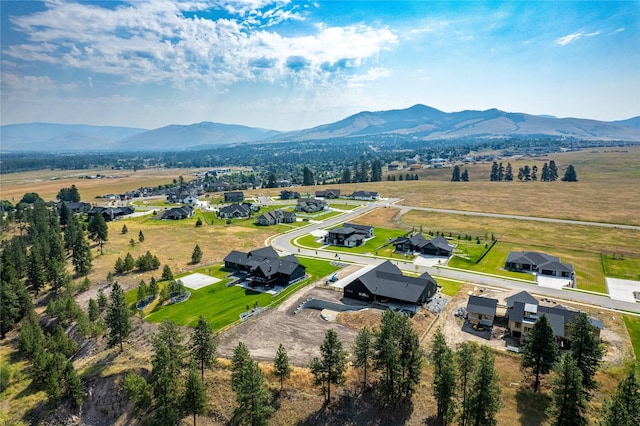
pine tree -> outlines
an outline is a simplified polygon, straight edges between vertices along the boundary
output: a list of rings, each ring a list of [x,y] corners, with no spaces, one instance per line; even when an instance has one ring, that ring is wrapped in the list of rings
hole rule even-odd
[[[98,297],[97,302],[100,309],[100,311],[102,311],[108,307],[108,301],[107,297],[102,289],[101,288],[98,292]]]
[[[366,389],[367,385],[367,374],[369,367],[372,367],[374,355],[373,340],[373,334],[369,328],[365,326],[365,327],[361,329],[356,337],[352,351],[355,358],[352,365],[357,368],[362,368],[364,373],[363,382],[363,389]]]
[[[205,413],[207,406],[207,393],[205,384],[203,378],[198,373],[198,369],[195,364],[191,364],[188,371],[185,383],[184,392],[182,399],[182,408],[189,414],[193,415],[193,424],[196,426],[196,417]]]
[[[275,410],[271,405],[271,395],[265,386],[265,377],[257,363],[249,359],[248,363],[245,367],[245,373],[236,396],[237,405],[235,412],[240,424],[249,424],[253,426],[257,426],[266,425],[269,418]]]
[[[110,297],[110,301],[106,317],[106,323],[109,330],[109,345],[112,346],[119,342],[121,353],[123,350],[123,340],[129,336],[132,328],[129,309],[128,308],[125,299],[125,295],[121,286],[117,282],[113,285]]]
[[[456,354],[460,399],[460,403],[462,410],[460,414],[460,426],[466,426],[469,421],[469,405],[471,393],[472,376],[476,366],[476,362],[477,344],[470,342],[464,342],[459,345]]]
[[[126,225],[127,224],[123,224],[121,231],[121,234],[126,234],[128,233],[128,229]]]
[[[282,392],[284,380],[290,377],[292,370],[291,366],[289,364],[289,358],[285,348],[282,344],[280,344],[277,351],[274,359],[273,368],[273,372],[274,376],[278,378],[280,382],[280,392]]]
[[[341,182],[342,183],[351,183],[352,177],[351,171],[349,167],[345,167],[345,168],[342,173]]]
[[[44,287],[46,283],[46,276],[43,261],[36,247],[32,245],[27,261],[27,281],[30,285],[31,291],[37,296]]]
[[[507,163],[507,165],[505,171],[504,180],[507,181],[513,181],[513,171],[512,167],[510,163]]]
[[[158,423],[167,424],[175,424],[178,418],[180,398],[179,386],[180,374],[183,364],[185,349],[182,343],[183,338],[177,326],[169,320],[165,320],[160,326],[159,331],[153,336],[153,344],[155,351],[152,361],[152,378],[151,385],[155,401],[155,406]]]
[[[200,367],[202,379],[204,380],[204,371],[205,367],[210,367],[214,365],[217,355],[217,347],[213,330],[207,320],[201,315],[194,330],[190,343],[190,348],[193,359],[196,360]]]
[[[550,160],[549,164],[549,168],[548,173],[549,171],[549,181],[556,181],[558,177],[558,170],[554,160]]]
[[[561,359],[556,367],[557,373],[552,383],[552,394],[553,404],[550,410],[550,414],[556,417],[554,424],[558,426],[580,426],[588,424],[587,420],[585,416],[587,403],[586,396],[582,387],[582,374],[571,354],[567,353]]]
[[[163,268],[163,271],[161,276],[161,280],[165,280],[169,281],[173,279],[173,274],[169,266],[165,264]]]
[[[442,425],[447,425],[451,419],[454,411],[454,402],[456,382],[455,368],[453,354],[452,350],[448,347],[442,330],[438,327],[432,340],[430,355],[430,361],[434,367],[433,394],[437,402],[437,418]]]
[[[548,163],[545,162],[543,165],[541,173],[541,176],[540,180],[544,182],[548,182],[550,180],[549,177],[549,168]]]
[[[373,162],[372,164],[371,171],[371,182],[377,182],[382,181],[382,166],[380,161],[377,157]]]
[[[75,271],[78,276],[84,276],[88,274],[92,267],[92,257],[89,242],[84,237],[83,232],[78,233],[72,249],[72,261]]]
[[[601,426],[636,426],[640,424],[640,382],[635,373],[635,368],[631,368],[628,374],[618,385],[616,390],[609,400],[605,402],[604,406],[603,419]]]
[[[453,169],[452,174],[451,181],[455,182],[459,182],[460,180],[460,167],[457,165],[455,165]]]
[[[498,382],[499,378],[495,370],[495,358],[487,346],[482,346],[477,370],[473,378],[473,382],[469,403],[469,416],[470,422],[477,426],[492,426],[497,424],[495,417],[501,406],[501,390]]]
[[[194,248],[191,258],[191,262],[192,264],[196,264],[200,262],[202,258],[202,252],[198,244]]]
[[[88,315],[89,319],[91,322],[95,322],[98,318],[100,314],[100,311],[97,303],[95,299],[91,298],[89,299],[88,310]]]
[[[499,163],[498,170],[497,180],[499,181],[503,181],[504,177],[504,167],[502,163],[503,162]]]
[[[576,182],[578,181],[576,172],[573,166],[574,165],[569,165],[562,180],[562,181],[571,182]]]
[[[461,175],[461,180],[465,182],[468,182],[469,180],[469,174],[467,169],[464,169],[464,170]]]
[[[152,276],[149,287],[150,294],[156,296],[158,295],[159,291],[159,287],[155,277]]]
[[[531,171],[531,180],[533,181],[537,181],[537,177],[538,167],[535,165],[533,165]]]
[[[490,181],[498,181],[498,175],[499,171],[498,170],[498,166],[497,162],[494,161],[492,165],[491,171],[490,174]]]
[[[540,384],[540,375],[548,374],[551,370],[556,361],[558,352],[555,335],[547,317],[543,314],[536,322],[526,337],[525,343],[522,349],[522,367],[526,369],[531,369],[533,374],[535,375],[534,392],[538,392]]]
[[[310,365],[310,370],[314,377],[314,385],[321,385],[325,399],[325,404],[330,402],[331,398],[331,384],[342,385],[345,380],[346,361],[347,353],[343,350],[342,343],[339,339],[337,333],[331,329],[326,331],[324,340],[320,348],[321,358],[314,357]]]
[[[0,339],[4,339],[7,332],[10,330],[21,320],[31,307],[31,299],[25,287],[20,281],[13,265],[3,261],[0,265]]]
[[[306,186],[310,186],[315,185],[315,182],[313,174],[311,170],[306,166],[305,166],[303,170],[303,185]]]
[[[145,238],[143,233],[141,229],[139,232],[138,239],[138,241],[141,243],[145,241]]]
[[[582,374],[582,384],[588,398],[588,392],[596,388],[597,384],[594,379],[595,374],[603,357],[604,349],[599,339],[599,334],[597,328],[591,324],[585,313],[581,313],[574,318],[570,326],[570,351],[576,363]]]
[[[529,166],[527,165],[526,164],[523,168],[523,180],[526,181],[530,181],[531,179],[531,170]]]
[[[88,228],[89,238],[94,241],[98,243],[100,248],[100,253],[103,254],[103,243],[108,240],[108,227],[104,218],[101,214],[95,214],[89,222]]]
[[[135,267],[135,261],[133,257],[130,252],[127,252],[127,255],[125,256],[124,263],[124,270],[127,272],[132,271]]]

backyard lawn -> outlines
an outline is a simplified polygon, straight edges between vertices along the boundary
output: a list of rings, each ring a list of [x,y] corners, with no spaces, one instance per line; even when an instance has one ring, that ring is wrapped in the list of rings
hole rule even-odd
[[[504,270],[504,266],[508,253],[516,248],[512,244],[497,242],[488,252],[480,262],[476,264],[475,262],[458,256],[453,256],[449,261],[448,266],[455,268],[465,269],[469,270],[525,280],[534,281],[533,275],[526,273],[515,272]],[[484,248],[483,244],[479,245]]]
[[[640,359],[640,317],[636,316],[627,315],[623,315],[624,321],[628,331],[635,355],[636,360]],[[640,373],[640,362],[636,362],[636,371]]]
[[[178,325],[194,326],[201,315],[205,317],[217,331],[218,330],[239,320],[240,314],[255,306],[262,307],[275,307],[297,290],[322,277],[331,274],[341,268],[332,265],[328,262],[313,259],[301,258],[301,262],[307,269],[308,279],[290,286],[276,296],[244,289],[238,286],[226,287],[228,271],[222,270],[222,266],[211,266],[192,271],[217,277],[224,280],[198,290],[186,289],[192,294],[188,301],[166,306],[150,306],[145,312],[145,319],[152,322],[161,322],[166,319],[170,319]],[[131,305],[135,303],[137,295],[137,288],[126,294],[127,303]],[[166,286],[168,282],[160,282],[160,288]],[[180,276],[174,278],[179,281]]]
[[[602,262],[605,276],[616,278],[634,280],[640,280],[640,258],[632,258],[620,255],[608,255],[602,254]]]
[[[386,250],[382,247],[398,237],[406,234],[406,231],[395,229],[378,228],[376,227],[374,231],[375,235],[372,239],[366,240],[363,245],[356,247],[327,246],[326,249],[337,252],[365,254],[363,253],[374,253],[384,255],[383,253],[378,253],[378,250]],[[309,248],[319,248],[325,246],[325,244],[317,241],[313,235],[306,235],[295,240],[294,244]]]

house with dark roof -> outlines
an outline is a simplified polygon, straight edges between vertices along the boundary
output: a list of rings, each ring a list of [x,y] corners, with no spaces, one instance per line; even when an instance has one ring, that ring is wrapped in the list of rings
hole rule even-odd
[[[311,213],[320,211],[328,208],[326,201],[317,199],[305,198],[299,198],[296,206],[295,210],[299,212]]]
[[[280,193],[280,200],[296,199],[300,198],[300,193],[295,191],[286,190],[282,190]]]
[[[425,239],[422,234],[418,233],[408,237],[398,237],[393,243],[396,252],[405,253],[417,253],[436,256],[444,256],[449,257],[453,252],[455,246],[448,243],[448,242],[444,237],[440,235],[430,240]]]
[[[366,200],[364,201],[378,200],[380,199],[380,195],[378,192],[362,191],[356,191],[352,193],[351,198],[355,199],[356,200]]]
[[[228,192],[224,192],[224,202],[227,203],[240,203],[245,200],[244,199],[244,193],[241,191],[232,191]]]
[[[525,291],[521,291],[521,292],[506,298],[507,309],[514,307],[512,306],[517,302],[521,302],[527,304],[538,304],[538,301],[531,295]]]
[[[336,199],[340,197],[340,193],[341,193],[340,189],[329,189],[325,190],[315,191],[315,197],[319,198],[332,199]]]
[[[230,205],[220,208],[217,213],[218,217],[227,219],[249,217],[252,211],[250,207],[250,204],[246,203],[240,204],[234,203]]]
[[[405,276],[398,267],[389,261],[387,261],[369,270],[344,287],[343,292],[344,297],[363,301],[371,303],[413,305],[414,312],[423,304],[432,298],[437,290],[437,282],[426,272],[418,277]]]
[[[255,220],[258,225],[268,226],[283,223],[292,223],[296,222],[296,216],[295,212],[289,212],[277,209],[273,211],[266,212],[261,215]]]
[[[574,278],[574,269],[572,265],[560,262],[560,258],[543,253],[537,252],[510,252],[506,258],[505,268],[512,271],[537,273],[541,275],[566,278]]]
[[[548,306],[540,305],[536,299],[529,295],[536,303],[529,303],[521,301],[513,301],[512,306],[507,308],[508,328],[512,336],[520,339],[521,343],[525,341],[527,335],[533,327],[535,323],[542,315],[546,316],[549,321],[560,346],[565,347],[570,337],[570,327],[571,323],[580,312],[568,309],[562,305]],[[602,322],[590,317],[590,323],[600,331],[603,327]]]
[[[134,208],[128,206],[115,208],[103,207],[95,206],[88,211],[87,214],[89,220],[98,214],[101,214],[106,222],[111,221],[123,216],[128,215],[134,213]]]
[[[306,276],[306,268],[300,264],[298,260],[294,255],[290,255],[280,258],[277,253],[271,246],[250,251],[246,253],[234,250],[226,256],[224,260],[226,268],[236,272],[241,272],[246,274],[242,279],[252,287],[263,286],[266,288],[272,288],[276,286],[286,286],[302,279]]]
[[[185,206],[178,207],[172,208],[163,212],[161,218],[164,220],[179,220],[186,219],[192,217],[194,213],[194,209],[190,206],[185,205]]]
[[[341,227],[329,229],[327,234],[324,238],[324,242],[329,245],[332,245],[348,247],[356,247],[364,244],[365,240],[374,237],[374,229],[372,226],[344,223]]]
[[[491,327],[492,326],[496,315],[496,311],[498,300],[486,297],[470,295],[468,301],[466,309],[467,309],[467,318],[471,324],[475,325],[478,324]]]
[[[91,204],[84,202],[62,201],[56,202],[56,207],[59,213],[60,213],[63,203],[69,211],[76,214],[88,212],[91,208]]]

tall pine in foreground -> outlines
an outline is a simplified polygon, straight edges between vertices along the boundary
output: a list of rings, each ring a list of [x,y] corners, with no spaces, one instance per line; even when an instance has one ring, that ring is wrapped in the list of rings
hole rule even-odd
[[[331,329],[326,331],[324,340],[320,348],[321,358],[314,357],[309,368],[314,377],[314,385],[321,385],[325,399],[325,404],[329,403],[331,399],[331,384],[342,385],[345,380],[345,374],[347,362],[347,353],[343,348],[342,343],[339,339],[335,330]]]
[[[158,331],[153,338],[153,345],[155,352],[152,362],[152,379],[151,384],[155,402],[155,419],[157,424],[176,424],[180,410],[180,377],[185,353],[185,349],[182,343],[183,337],[175,323],[165,320],[160,326]]]
[[[640,425],[640,382],[635,373],[635,369],[633,365],[628,374],[619,384],[616,390],[610,399],[605,402],[603,416],[603,420],[600,426],[635,426]]]
[[[473,378],[469,403],[469,424],[476,426],[493,426],[497,424],[495,417],[502,405],[501,400],[501,390],[498,382],[499,378],[495,370],[495,358],[487,346],[482,346],[481,353],[478,363],[478,368]]]
[[[285,348],[281,343],[277,350],[276,355],[274,359],[273,370],[273,374],[279,379],[280,383],[280,392],[282,392],[284,380],[290,377],[292,369],[289,363],[289,358]]]
[[[199,374],[197,365],[192,363],[189,368],[185,382],[182,407],[187,413],[193,416],[193,424],[196,426],[196,421],[197,415],[201,415],[205,413],[207,406],[207,393],[205,383]]]
[[[131,332],[132,326],[131,324],[130,313],[125,300],[125,295],[121,286],[117,282],[113,285],[110,297],[110,301],[106,317],[106,324],[109,329],[109,345],[112,346],[116,344],[120,344],[120,352],[123,352],[123,341]]]
[[[473,342],[463,342],[458,347],[456,354],[458,381],[458,392],[461,409],[459,420],[460,426],[467,426],[469,419],[469,405],[471,393],[472,378],[476,367],[476,361],[477,345]]]
[[[567,353],[561,359],[556,368],[556,375],[552,383],[552,394],[553,404],[550,409],[550,413],[555,419],[552,423],[557,426],[582,426],[588,424],[586,417],[586,409],[587,401],[582,385],[582,374],[571,354]]]
[[[604,349],[600,342],[599,335],[597,328],[591,324],[585,313],[580,313],[575,317],[570,326],[570,351],[576,363],[582,374],[582,383],[588,397],[588,392],[596,388],[597,384],[594,379],[595,374],[598,368],[602,358]]]
[[[257,362],[254,362],[251,358],[247,348],[241,341],[234,350],[232,361],[231,373],[232,388],[236,394],[237,407],[235,409],[235,419],[239,424],[262,425],[266,424],[268,419],[274,413],[274,408],[270,405],[271,399],[271,394],[265,386],[265,378]]]
[[[524,346],[522,348],[522,367],[530,370],[535,377],[534,386],[534,392],[538,392],[540,384],[540,376],[548,374],[553,367],[556,361],[558,352],[557,347],[556,338],[550,323],[545,315],[542,315],[535,323],[526,338]]]
[[[201,371],[201,376],[204,381],[204,371],[205,367],[210,367],[215,363],[217,355],[217,345],[216,345],[214,333],[210,325],[204,317],[200,316],[197,324],[194,330],[190,343],[190,348],[192,356],[197,362]]]
[[[454,411],[454,401],[456,386],[456,378],[453,352],[447,345],[444,335],[439,327],[438,327],[432,341],[430,354],[429,358],[434,367],[433,394],[437,403],[437,417],[440,424],[445,425],[449,424]]]

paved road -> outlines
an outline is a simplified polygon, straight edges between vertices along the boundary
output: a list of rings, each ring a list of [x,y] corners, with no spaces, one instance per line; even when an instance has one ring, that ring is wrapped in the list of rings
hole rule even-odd
[[[609,297],[568,290],[561,290],[539,286],[505,278],[445,268],[420,266],[408,262],[394,261],[402,270],[422,273],[427,272],[434,276],[458,280],[479,285],[519,290],[523,290],[546,297],[555,298],[617,310],[621,310],[640,313],[640,304],[609,299]],[[297,238],[306,235],[315,230],[327,228],[350,220],[378,208],[395,207],[401,207],[395,204],[398,199],[387,199],[364,205],[364,206],[318,223],[313,223],[308,226],[296,229],[290,232],[270,238],[267,242],[277,249],[281,251],[298,255],[329,260],[338,260],[364,265],[379,264],[386,260],[367,255],[339,253],[337,258],[335,252],[321,250],[307,249],[295,247],[291,242]],[[418,208],[407,206],[401,208],[414,209]],[[497,216],[507,217],[505,214]]]

